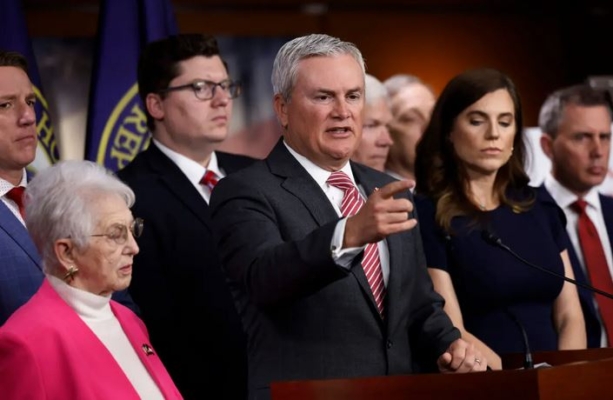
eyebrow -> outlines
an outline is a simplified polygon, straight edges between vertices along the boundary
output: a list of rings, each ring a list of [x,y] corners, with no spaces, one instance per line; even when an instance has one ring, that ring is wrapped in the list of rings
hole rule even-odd
[[[482,111],[479,110],[475,110],[470,112],[466,115],[470,116],[475,114],[484,118],[488,116],[488,114]],[[503,117],[513,117],[513,114],[509,112],[505,112],[497,115],[498,118]]]
[[[10,94],[6,95],[0,96],[0,99],[3,100],[16,100],[20,97],[18,95],[14,94]],[[35,99],[36,98],[36,94],[33,92],[29,93],[24,97],[28,100],[33,98]]]
[[[314,90],[319,93],[331,94],[335,94],[336,92],[335,90],[322,88],[317,88],[319,89]],[[362,92],[363,92],[360,87],[356,87],[348,90],[343,93]]]

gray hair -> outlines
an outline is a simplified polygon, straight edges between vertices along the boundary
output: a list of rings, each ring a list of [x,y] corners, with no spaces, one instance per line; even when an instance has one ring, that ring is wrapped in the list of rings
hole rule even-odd
[[[380,81],[375,77],[369,74],[365,74],[365,104],[371,105],[375,103],[380,99],[384,99],[387,103],[389,100],[388,91],[381,81]]]
[[[416,76],[408,74],[396,74],[387,79],[383,83],[386,88],[388,92],[390,97],[394,97],[401,90],[405,87],[412,85],[417,84],[421,85],[428,89],[434,96],[434,91],[429,85],[424,83],[421,79]]]
[[[278,52],[274,60],[271,78],[274,95],[280,94],[285,101],[289,101],[296,77],[299,62],[304,59],[317,56],[328,57],[343,55],[350,55],[358,62],[364,74],[365,72],[365,64],[361,53],[357,47],[352,43],[343,41],[337,38],[322,34],[312,34],[305,36],[299,37],[284,44]]]
[[[611,108],[611,100],[609,94],[603,90],[594,88],[588,85],[582,84],[568,87],[558,90],[548,96],[541,108],[539,115],[538,124],[541,131],[554,137],[557,135],[560,123],[562,119],[566,106],[571,104],[579,106],[589,107],[594,106],[605,106],[609,112],[609,115],[613,116]]]
[[[109,195],[118,195],[125,201],[127,206],[131,207],[135,200],[134,192],[109,171],[103,167],[91,161],[71,161],[62,161],[38,172],[29,184],[26,190],[26,224],[29,232],[43,260],[43,267],[46,273],[60,264],[54,252],[54,245],[57,240],[70,237],[78,248],[82,249],[86,247],[93,229],[96,222],[96,211],[92,206],[92,200],[100,196]]]

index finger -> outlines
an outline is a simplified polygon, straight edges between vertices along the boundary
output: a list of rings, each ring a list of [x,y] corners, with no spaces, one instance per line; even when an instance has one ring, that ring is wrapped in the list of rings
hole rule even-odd
[[[399,181],[395,181],[384,186],[377,191],[383,199],[391,198],[396,194],[408,190],[414,186],[414,181],[410,180],[403,180]]]

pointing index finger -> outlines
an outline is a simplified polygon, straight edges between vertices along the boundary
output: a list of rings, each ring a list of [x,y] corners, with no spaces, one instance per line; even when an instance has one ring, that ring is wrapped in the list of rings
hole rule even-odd
[[[391,198],[396,194],[408,190],[414,186],[414,182],[410,180],[400,180],[402,181],[397,181],[390,183],[386,185],[381,188],[374,190],[378,192],[383,199]]]

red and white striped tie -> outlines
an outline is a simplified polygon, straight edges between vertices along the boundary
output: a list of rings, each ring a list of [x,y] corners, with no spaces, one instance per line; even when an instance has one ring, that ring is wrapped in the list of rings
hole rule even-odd
[[[208,187],[210,191],[212,191],[218,182],[217,174],[210,170],[207,170],[205,174],[201,180],[200,179],[200,184],[204,185]]]
[[[378,309],[381,315],[384,316],[384,301],[386,293],[377,243],[370,243],[366,245],[362,261],[362,266],[373,294]],[[364,201],[356,187],[348,176],[342,171],[332,172],[326,183],[344,191],[344,196],[341,205],[341,212],[343,216],[348,217],[355,215],[363,205]]]

